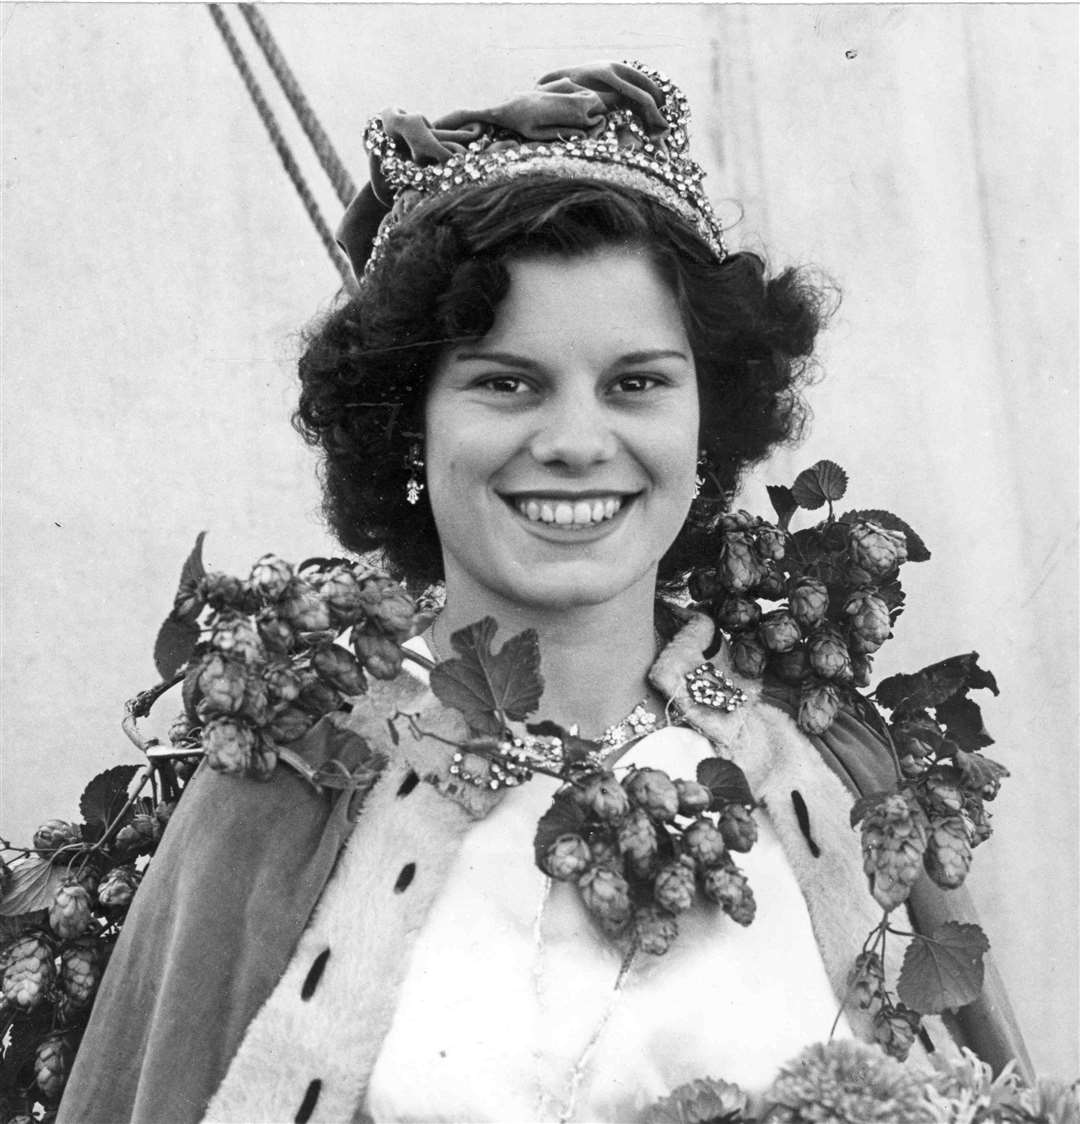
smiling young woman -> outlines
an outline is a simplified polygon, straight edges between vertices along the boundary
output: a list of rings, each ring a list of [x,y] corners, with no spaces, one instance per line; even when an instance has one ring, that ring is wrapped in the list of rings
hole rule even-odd
[[[681,721],[671,686],[732,670],[709,617],[686,610],[685,577],[746,467],[798,434],[804,413],[798,391],[828,297],[794,270],[770,278],[758,256],[728,253],[685,150],[685,106],[677,90],[646,67],[602,64],[549,74],[535,95],[435,122],[389,110],[372,123],[373,183],[350,208],[341,235],[361,285],[311,333],[300,366],[299,430],[322,453],[326,517],[347,550],[379,553],[415,591],[442,580],[446,604],[427,632],[406,642],[422,666],[451,656],[450,635],[486,616],[498,622],[497,642],[531,628],[538,636],[544,686],[538,717],[597,742],[608,766],[691,778],[700,759],[737,756],[753,787],[758,827],[738,826],[730,848],[758,840],[742,872],[725,866],[710,905],[637,903],[664,934],[681,933],[669,952],[643,963],[619,955],[596,919],[620,877],[600,845],[578,887],[536,867],[532,835],[558,784],[547,775],[513,788],[488,771],[472,789],[445,745],[387,738],[387,718],[439,713],[424,670],[368,693],[341,722],[389,758],[344,846],[330,820],[276,773],[267,787],[278,813],[266,817],[248,786],[204,772],[178,810],[128,923],[156,921],[160,939],[118,947],[60,1114],[63,1120],[641,1120],[648,1104],[695,1078],[717,1073],[759,1094],[794,1053],[831,1033],[873,1040],[880,1033],[865,1010],[836,1015],[848,992],[848,967],[881,911],[866,893],[858,842],[847,821],[856,783],[840,763],[858,756],[892,769],[882,743],[851,713],[813,740],[798,730],[781,701],[745,680],[706,722]],[[1023,1051],[998,992],[963,1028],[928,1017],[914,1056],[971,1042],[998,1063]],[[199,886],[176,896],[187,847],[199,850]],[[670,874],[683,887],[699,859],[688,851]],[[198,817],[225,816],[222,845]],[[238,914],[234,886],[237,871],[252,898]],[[618,830],[632,846],[633,813],[621,809]],[[882,968],[894,980],[901,943]],[[596,800],[623,800],[619,784]]]

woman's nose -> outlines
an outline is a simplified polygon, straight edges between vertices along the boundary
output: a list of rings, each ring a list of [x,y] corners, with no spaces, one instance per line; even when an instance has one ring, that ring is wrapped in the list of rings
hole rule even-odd
[[[576,469],[611,459],[617,450],[617,437],[603,403],[591,391],[586,394],[556,394],[545,404],[540,423],[531,440],[531,452],[539,463],[561,465]]]

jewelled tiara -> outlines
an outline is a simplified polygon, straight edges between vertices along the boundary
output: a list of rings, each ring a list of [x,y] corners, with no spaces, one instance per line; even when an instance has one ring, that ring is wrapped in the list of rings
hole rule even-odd
[[[377,232],[357,236],[360,222],[354,220],[351,246],[349,213],[338,233],[358,276],[371,270],[396,225],[414,208],[435,197],[472,185],[504,182],[541,172],[569,179],[592,179],[628,187],[654,198],[693,227],[720,261],[726,256],[723,232],[702,186],[704,170],[689,156],[687,130],[690,110],[683,92],[661,73],[639,62],[593,64],[546,75],[535,92],[489,110],[463,111],[430,125],[425,119],[392,109],[370,119],[363,142],[372,162],[372,181],[364,208],[360,196],[349,212],[366,210],[370,225],[372,205],[379,205]]]

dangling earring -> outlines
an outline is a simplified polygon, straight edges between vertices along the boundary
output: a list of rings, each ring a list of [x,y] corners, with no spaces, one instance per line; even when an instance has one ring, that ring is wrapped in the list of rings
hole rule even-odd
[[[697,465],[697,471],[693,496],[695,500],[700,496],[706,482],[705,478],[703,474],[707,465],[705,450],[700,450]]]
[[[408,457],[408,465],[410,469],[410,475],[406,485],[406,499],[409,504],[414,505],[419,502],[420,494],[424,487],[423,481],[419,478],[424,468],[424,461],[422,447],[419,442],[414,441],[410,446]]]

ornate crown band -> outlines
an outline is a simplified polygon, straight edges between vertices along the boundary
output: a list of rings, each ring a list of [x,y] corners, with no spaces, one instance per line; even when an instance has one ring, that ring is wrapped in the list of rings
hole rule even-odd
[[[505,182],[530,173],[546,173],[569,179],[592,179],[633,188],[657,200],[693,227],[720,261],[726,256],[723,232],[702,187],[705,172],[689,157],[686,125],[691,113],[684,94],[661,73],[638,62],[595,64],[546,75],[535,92],[489,110],[462,111],[430,126],[425,119],[391,110],[370,119],[363,141],[372,163],[372,185],[350,208],[338,234],[358,276],[371,270],[393,229],[413,208],[430,199],[469,185]],[[363,233],[363,221],[377,229]]]

